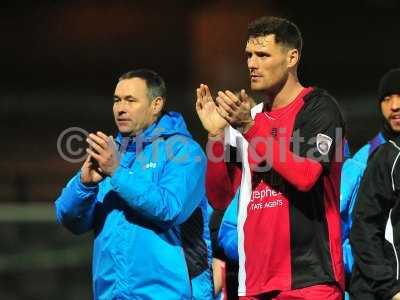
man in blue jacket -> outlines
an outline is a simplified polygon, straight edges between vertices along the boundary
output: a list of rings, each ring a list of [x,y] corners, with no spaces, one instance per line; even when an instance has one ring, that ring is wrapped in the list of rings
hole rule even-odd
[[[94,239],[92,269],[94,298],[100,300],[145,299],[211,299],[213,294],[210,270],[211,259],[205,186],[205,154],[192,138],[181,115],[175,112],[165,112],[166,90],[164,80],[155,72],[144,68],[126,73],[120,78],[114,93],[113,113],[119,132],[115,139],[99,131],[88,136],[88,156],[79,172],[68,183],[55,203],[57,220],[73,233],[80,234],[94,230]]]

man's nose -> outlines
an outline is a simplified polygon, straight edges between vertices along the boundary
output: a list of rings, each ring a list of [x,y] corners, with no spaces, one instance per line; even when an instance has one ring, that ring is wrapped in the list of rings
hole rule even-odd
[[[118,102],[116,106],[116,109],[118,114],[122,114],[122,113],[126,112],[126,106],[124,102],[125,101],[120,101],[122,102]]]
[[[250,69],[255,69],[257,68],[257,64],[256,57],[255,59],[253,55],[252,57],[249,57],[247,61],[248,67]]]
[[[400,110],[400,95],[393,95],[392,97],[391,106],[391,110],[396,111]]]

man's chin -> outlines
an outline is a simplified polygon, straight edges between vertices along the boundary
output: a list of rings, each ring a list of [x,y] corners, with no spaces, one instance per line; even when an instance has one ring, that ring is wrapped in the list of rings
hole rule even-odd
[[[400,128],[396,126],[397,127],[392,126],[391,128],[394,134],[395,133],[396,135],[400,135]]]
[[[130,132],[122,132],[120,131],[121,136],[124,137],[128,137],[132,135]]]
[[[400,121],[394,121],[392,120],[388,122],[388,124],[393,133],[398,134],[400,134]]]
[[[266,90],[266,87],[260,84],[255,83],[251,83],[251,90],[254,91],[262,91]]]
[[[129,136],[133,135],[132,130],[130,130],[126,128],[118,128],[120,134],[125,137],[128,136]]]

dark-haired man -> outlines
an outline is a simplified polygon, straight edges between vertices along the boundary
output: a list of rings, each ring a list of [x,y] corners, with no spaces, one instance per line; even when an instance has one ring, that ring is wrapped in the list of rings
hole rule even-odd
[[[213,294],[210,271],[211,258],[206,199],[204,185],[205,157],[200,147],[192,138],[181,115],[175,112],[165,112],[166,90],[164,81],[155,71],[140,69],[127,73],[121,77],[115,89],[113,111],[119,133],[115,139],[99,131],[88,136],[88,156],[80,171],[67,185],[56,202],[57,220],[73,233],[80,234],[92,230],[95,234],[93,252],[93,290],[95,299],[171,299],[211,299]]]
[[[352,163],[348,165],[346,177],[355,178],[352,193],[358,197],[350,198],[350,202],[343,204],[349,207],[348,220],[353,216],[353,224],[347,223],[348,231],[350,226],[350,245],[347,255],[349,263],[353,263],[351,253],[355,254],[350,285],[350,299],[361,300],[370,300],[387,299],[400,300],[399,261],[400,250],[399,246],[400,236],[399,210],[400,174],[400,69],[392,69],[383,76],[379,85],[379,102],[384,121],[384,126],[379,138],[375,138],[374,142],[362,148],[356,155]]]
[[[239,295],[244,299],[312,299],[341,300],[344,286],[344,277],[341,248],[339,205],[339,188],[342,151],[343,118],[335,100],[324,90],[302,86],[297,77],[297,71],[302,49],[302,37],[296,25],[285,19],[274,17],[261,17],[248,26],[248,38],[246,46],[247,65],[249,70],[251,89],[265,93],[264,103],[250,110],[248,98],[243,89],[239,98],[229,91],[219,91],[215,104],[207,86],[202,84],[197,91],[197,111],[202,124],[208,132],[211,145],[208,155],[207,190],[209,200],[215,207],[222,208],[227,206],[240,187],[238,215],[239,271]],[[240,164],[223,162],[224,144],[237,147],[242,155]]]

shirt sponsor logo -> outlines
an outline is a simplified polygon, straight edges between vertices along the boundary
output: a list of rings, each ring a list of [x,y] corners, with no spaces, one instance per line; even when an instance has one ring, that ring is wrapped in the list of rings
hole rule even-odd
[[[283,206],[283,200],[281,199],[277,199],[279,200],[267,201],[268,202],[252,203],[250,206],[250,210],[260,210],[266,208],[272,208],[279,207]]]
[[[250,205],[250,210],[259,210],[267,208],[274,208],[283,206],[283,200],[279,197],[282,193],[274,190],[269,187],[265,187],[264,189],[258,190],[253,191],[251,200]]]
[[[268,187],[265,187],[267,188],[261,190],[257,190],[253,191],[252,196],[251,202],[257,199],[263,199],[267,197],[272,197],[281,195],[281,192],[277,192],[274,190]]]

